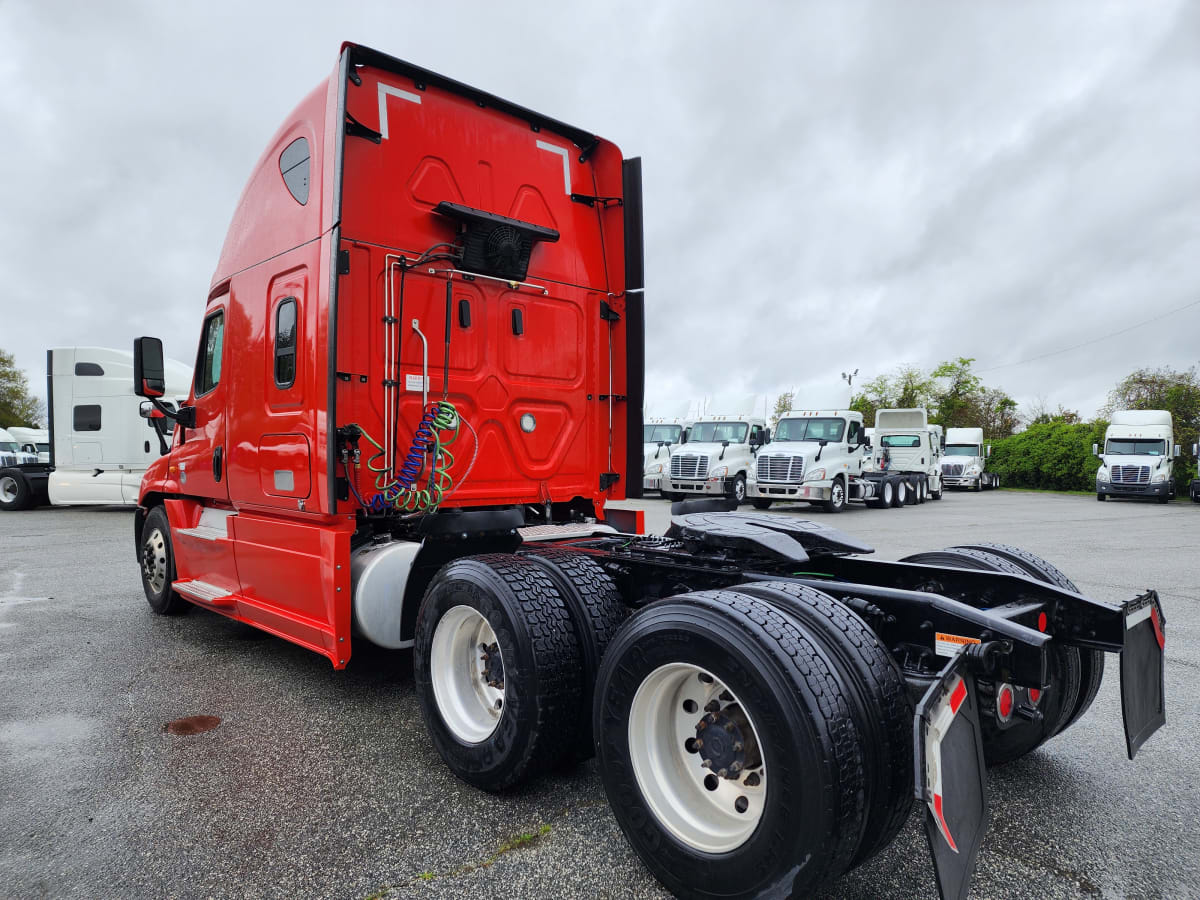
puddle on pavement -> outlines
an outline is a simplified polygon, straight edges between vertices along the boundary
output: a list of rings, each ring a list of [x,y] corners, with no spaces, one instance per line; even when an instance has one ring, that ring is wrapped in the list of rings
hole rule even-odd
[[[181,736],[199,734],[215,729],[221,722],[220,717],[209,715],[195,715],[168,722],[164,727],[168,733]]]

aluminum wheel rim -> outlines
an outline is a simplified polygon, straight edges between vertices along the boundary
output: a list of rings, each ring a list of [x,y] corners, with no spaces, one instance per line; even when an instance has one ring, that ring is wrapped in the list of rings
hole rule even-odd
[[[840,482],[835,481],[832,487],[832,499],[835,507],[840,507],[844,501],[844,490]]]
[[[765,760],[740,772],[734,777],[721,777],[702,764],[702,751],[689,749],[697,734],[697,724],[715,701],[722,715],[733,707],[739,707],[757,746],[761,747],[753,721],[732,692],[708,671],[690,664],[672,663],[657,668],[644,679],[632,700],[628,730],[631,763],[643,796],[659,823],[677,839],[698,851],[713,853],[733,852],[750,838],[761,820],[765,804],[767,785]]]
[[[15,501],[18,493],[16,480],[11,476],[7,476],[0,477],[0,500],[7,503],[11,503]]]
[[[746,490],[744,481],[739,480],[735,480],[734,489],[734,493],[735,497],[739,502],[745,499]]]
[[[456,737],[467,743],[480,743],[495,731],[502,714],[505,694],[502,681],[490,676],[489,662],[494,655],[499,659],[499,671],[503,673],[503,659],[493,630],[485,617],[472,607],[462,605],[451,608],[443,615],[435,628],[430,653],[430,670],[435,699],[443,722]]]
[[[154,528],[143,541],[142,566],[145,579],[154,593],[159,593],[163,590],[166,580],[167,560],[165,539],[160,529]]]

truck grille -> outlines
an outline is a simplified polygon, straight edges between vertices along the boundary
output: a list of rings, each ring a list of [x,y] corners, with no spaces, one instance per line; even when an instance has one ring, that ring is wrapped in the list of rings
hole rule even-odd
[[[804,456],[762,456],[758,457],[756,474],[758,482],[779,483],[801,483],[804,471]]]
[[[941,469],[943,475],[951,477],[958,477],[962,475],[964,466],[961,464],[957,464],[943,463]]]
[[[707,477],[709,457],[690,454],[681,454],[677,453],[671,456],[670,473],[672,478],[697,479]]]
[[[1113,483],[1130,484],[1148,484],[1150,479],[1150,466],[1120,465],[1113,465],[1111,469],[1111,479]]]

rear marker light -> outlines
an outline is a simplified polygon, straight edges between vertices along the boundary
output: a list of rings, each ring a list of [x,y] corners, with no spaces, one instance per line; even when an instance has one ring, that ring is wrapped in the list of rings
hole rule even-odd
[[[1035,705],[1039,703],[1042,691],[1039,689],[1032,688],[1028,690],[1028,696],[1031,703]]]
[[[1037,626],[1039,631],[1045,633],[1047,630],[1048,622],[1048,618],[1045,612],[1040,612],[1037,621]]]
[[[1008,722],[1011,718],[1014,706],[1014,692],[1012,687],[1007,684],[1002,684],[997,691],[997,715],[1001,722]]]

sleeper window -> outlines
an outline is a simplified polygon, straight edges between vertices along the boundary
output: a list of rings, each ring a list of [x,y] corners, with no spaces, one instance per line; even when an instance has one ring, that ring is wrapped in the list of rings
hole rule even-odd
[[[296,375],[296,343],[297,303],[295,298],[287,298],[279,304],[276,313],[274,353],[274,378],[276,386],[280,388],[288,388],[294,384]]]

